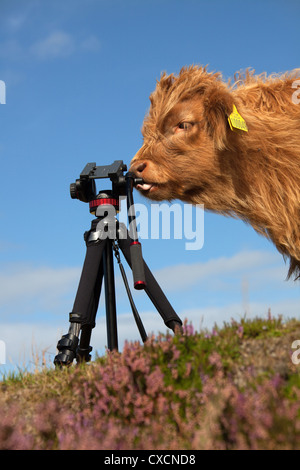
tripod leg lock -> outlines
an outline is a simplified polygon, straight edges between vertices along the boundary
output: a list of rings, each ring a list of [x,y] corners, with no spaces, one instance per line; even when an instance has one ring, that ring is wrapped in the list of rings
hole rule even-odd
[[[71,333],[68,333],[61,338],[58,342],[57,347],[59,353],[54,360],[54,364],[59,366],[72,364],[72,363],[75,358],[79,340],[78,337]]]
[[[69,322],[72,323],[81,323],[82,318],[82,314],[80,313],[74,312],[70,312],[69,317]]]

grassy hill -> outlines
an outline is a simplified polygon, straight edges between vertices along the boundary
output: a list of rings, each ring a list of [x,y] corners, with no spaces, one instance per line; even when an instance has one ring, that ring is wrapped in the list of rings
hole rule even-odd
[[[0,425],[0,449],[128,449],[194,450],[199,449],[300,449],[300,365],[292,363],[292,355],[300,360],[300,347],[292,350],[292,343],[300,338],[300,322],[296,320],[283,322],[281,318],[272,318],[270,314],[267,319],[232,321],[221,328],[216,327],[211,331],[194,332],[191,325],[185,324],[185,334],[176,336],[166,335],[150,339],[143,346],[138,343],[127,343],[122,353],[109,353],[92,363],[58,370],[46,369],[34,374],[23,373],[16,377],[6,378],[0,385],[1,420]]]

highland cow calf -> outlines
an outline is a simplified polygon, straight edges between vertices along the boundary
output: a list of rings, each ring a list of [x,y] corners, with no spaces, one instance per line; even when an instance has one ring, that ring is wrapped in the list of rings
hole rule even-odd
[[[169,200],[178,199],[194,204],[203,204],[207,210],[239,218],[252,225],[255,230],[271,240],[283,256],[289,258],[290,264],[288,276],[300,276],[300,76],[300,69],[280,76],[256,76],[248,71],[235,77],[234,85],[224,83],[220,73],[208,73],[206,68],[192,66],[181,70],[178,76],[163,74],[150,98],[151,106],[142,128],[144,143],[131,162],[131,170],[144,179],[145,184],[137,186],[143,194],[153,200]]]

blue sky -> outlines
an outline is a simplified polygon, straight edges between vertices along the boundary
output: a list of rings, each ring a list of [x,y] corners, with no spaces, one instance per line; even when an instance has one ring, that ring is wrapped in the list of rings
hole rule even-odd
[[[209,65],[209,70],[221,70],[226,80],[239,70],[251,67],[258,73],[282,72],[298,67],[300,54],[299,25],[300,4],[297,0],[239,2],[179,0],[67,0],[63,1],[19,0],[0,0],[0,79],[6,83],[6,104],[0,104],[0,160],[1,170],[0,201],[0,340],[6,343],[7,364],[0,369],[28,365],[31,360],[31,349],[44,350],[52,361],[57,341],[68,329],[68,314],[72,308],[85,252],[82,234],[90,227],[91,218],[87,205],[69,197],[69,184],[76,179],[87,162],[96,161],[98,165],[110,164],[118,158],[128,164],[142,143],[140,128],[149,106],[149,97],[162,71],[178,73],[182,66],[193,64]],[[186,251],[185,240],[143,240],[143,251],[145,258],[180,317],[189,319],[197,329],[244,315],[266,315],[269,307],[274,314],[299,315],[300,287],[292,281],[285,282],[287,267],[273,246],[240,221],[204,213],[204,245],[200,251]],[[117,277],[117,300],[120,344],[126,339],[140,339],[115,265]],[[166,331],[163,322],[143,293],[134,293],[138,308],[148,331]],[[92,339],[93,348],[102,351],[106,343],[105,318],[102,298]],[[135,194],[135,202],[143,202],[141,196]]]

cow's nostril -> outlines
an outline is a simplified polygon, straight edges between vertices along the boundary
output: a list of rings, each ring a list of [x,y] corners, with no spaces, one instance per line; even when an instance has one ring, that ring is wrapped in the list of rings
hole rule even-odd
[[[136,172],[141,174],[146,167],[148,165],[144,162],[140,163],[136,168]]]

